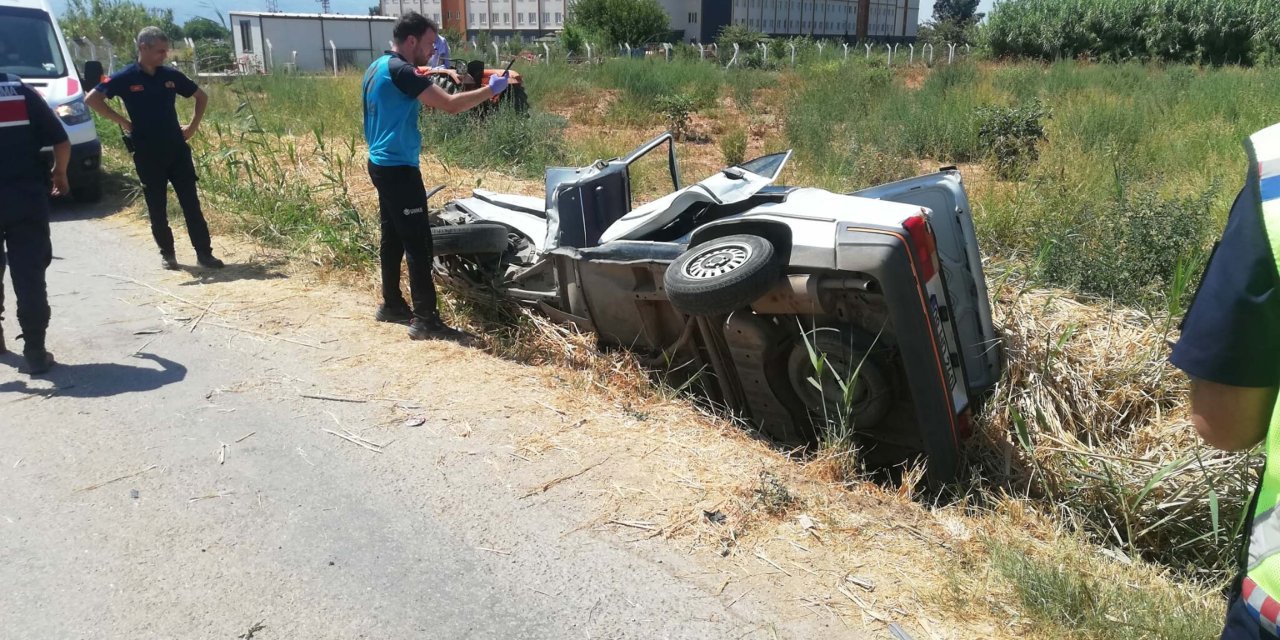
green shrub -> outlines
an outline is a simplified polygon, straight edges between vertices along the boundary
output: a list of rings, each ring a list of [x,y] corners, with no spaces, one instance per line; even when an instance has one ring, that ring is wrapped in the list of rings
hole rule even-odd
[[[657,101],[658,108],[665,118],[669,130],[678,140],[686,137],[689,131],[690,117],[694,111],[694,99],[686,94],[674,94],[660,97]]]
[[[731,130],[722,137],[720,141],[720,148],[726,166],[739,164],[744,161],[747,147],[747,133],[745,129],[739,127]]]
[[[1060,220],[1040,220],[1042,248],[1040,259],[1041,275],[1051,282],[1072,287],[1082,292],[1114,298],[1129,305],[1157,301],[1176,282],[1180,265],[1202,263],[1216,230],[1212,208],[1218,190],[1214,186],[1197,195],[1165,197],[1150,189],[1142,188],[1130,191],[1122,182],[1116,197],[1109,202],[1085,205],[1077,211],[1063,213]]]
[[[1042,105],[1039,100],[1033,100],[1030,104],[1012,107],[985,107],[978,110],[979,128],[979,140],[995,164],[998,175],[1009,180],[1024,177],[1029,167],[1039,156],[1038,145],[1047,138],[1044,121],[1051,117],[1049,110]]]

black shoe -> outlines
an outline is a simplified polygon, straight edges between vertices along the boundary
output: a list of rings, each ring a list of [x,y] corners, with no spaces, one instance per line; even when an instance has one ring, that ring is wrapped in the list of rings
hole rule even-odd
[[[474,336],[446,325],[438,318],[427,320],[415,317],[410,324],[408,333],[410,338],[414,340],[445,340],[452,341],[465,345],[471,345],[474,341]]]
[[[4,338],[3,330],[4,329],[0,328],[0,354],[6,354],[7,352],[6,344]],[[0,286],[2,286],[2,283],[0,283]]]
[[[375,315],[375,319],[380,322],[394,323],[399,324],[406,324],[414,319],[414,315],[407,305],[400,306],[383,304],[378,307]]]
[[[178,263],[174,254],[162,254],[162,268],[166,270],[179,270],[180,268],[179,263]]]
[[[226,266],[224,262],[217,258],[211,253],[197,255],[197,264],[202,267],[213,269],[220,269]]]
[[[46,373],[55,363],[53,355],[49,352],[43,349],[37,352],[24,352],[24,356],[26,361],[26,366],[20,369],[22,372],[34,376]]]

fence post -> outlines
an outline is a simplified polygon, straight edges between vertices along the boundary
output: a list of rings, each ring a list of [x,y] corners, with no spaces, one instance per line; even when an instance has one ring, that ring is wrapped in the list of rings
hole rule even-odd
[[[792,67],[795,67],[796,48],[794,43],[789,43],[790,51],[790,62]]]
[[[737,61],[740,49],[740,45],[736,42],[732,44],[734,52],[732,57],[726,66],[726,69],[732,67]]]
[[[971,50],[971,46],[967,43],[963,46],[965,46],[965,54],[967,58],[970,54]]]
[[[502,66],[500,58],[500,49],[499,44],[495,41],[491,43],[495,53],[495,66],[499,67]]]
[[[909,66],[914,64],[914,56],[915,48],[913,43],[909,44],[910,53],[909,62]]]
[[[927,64],[932,67],[933,59],[933,54],[934,48],[931,43],[925,43],[922,48],[922,55],[924,55],[924,51],[927,51]]]
[[[109,63],[108,67],[109,71],[115,71],[115,62],[114,47],[107,41],[103,40],[102,43],[104,47],[107,51],[107,55]]]
[[[872,43],[863,43],[866,50],[866,60],[869,61],[871,56]]]
[[[825,42],[820,41],[816,43],[819,52],[818,59],[822,60],[825,46]]]
[[[543,48],[546,61],[549,62],[551,61],[551,55],[549,47],[545,42],[541,43]]]
[[[949,54],[948,63],[949,65],[953,63],[955,55],[956,45],[955,43],[949,43],[948,46],[949,50]]]
[[[848,60],[848,52],[849,46],[848,42],[843,44],[844,56],[844,61],[847,62]]]
[[[587,54],[587,62],[590,63],[592,59],[592,48],[590,42],[584,42]]]
[[[198,57],[194,41],[190,38],[184,38],[184,42],[188,47],[191,53],[192,77],[198,77],[199,73],[198,62]]]
[[[337,76],[338,74],[338,61],[336,51],[336,45],[332,39],[328,41],[331,48],[333,60],[333,67],[334,75]]]
[[[887,52],[887,66],[892,68],[893,56],[893,49],[890,45],[886,43],[885,45]]]
[[[768,60],[768,47],[765,43],[761,42],[757,42],[757,48],[761,50],[762,54],[762,58],[763,62],[767,64]]]
[[[671,43],[662,43],[664,51],[666,62],[670,62],[671,58],[671,53],[672,47]]]
[[[699,59],[700,61],[704,59],[705,59],[705,54],[704,45],[700,43],[698,43],[699,53]]]

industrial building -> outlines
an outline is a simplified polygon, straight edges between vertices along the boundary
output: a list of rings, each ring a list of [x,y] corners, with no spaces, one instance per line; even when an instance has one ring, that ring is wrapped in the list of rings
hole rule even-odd
[[[234,52],[242,71],[262,71],[269,70],[325,71],[333,68],[335,59],[339,68],[365,68],[389,46],[395,21],[394,17],[328,14],[276,13],[232,11],[228,15],[232,32]]]
[[[921,0],[659,0],[670,17],[670,28],[681,41],[712,41],[723,26],[737,24],[777,37],[800,36],[853,40],[908,41],[916,38]],[[398,16],[410,11],[416,11],[434,19],[445,28],[472,35],[485,30],[498,36],[520,35],[526,38],[552,35],[563,29],[571,0],[379,0],[383,16]]]

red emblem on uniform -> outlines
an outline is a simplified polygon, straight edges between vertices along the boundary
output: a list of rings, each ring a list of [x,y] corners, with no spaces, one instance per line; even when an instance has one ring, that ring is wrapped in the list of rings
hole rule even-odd
[[[424,68],[418,67],[414,67],[414,73],[419,76],[425,76],[429,74],[429,70]]]
[[[130,85],[130,92],[140,92],[144,91],[144,85],[138,84],[136,85]]]

